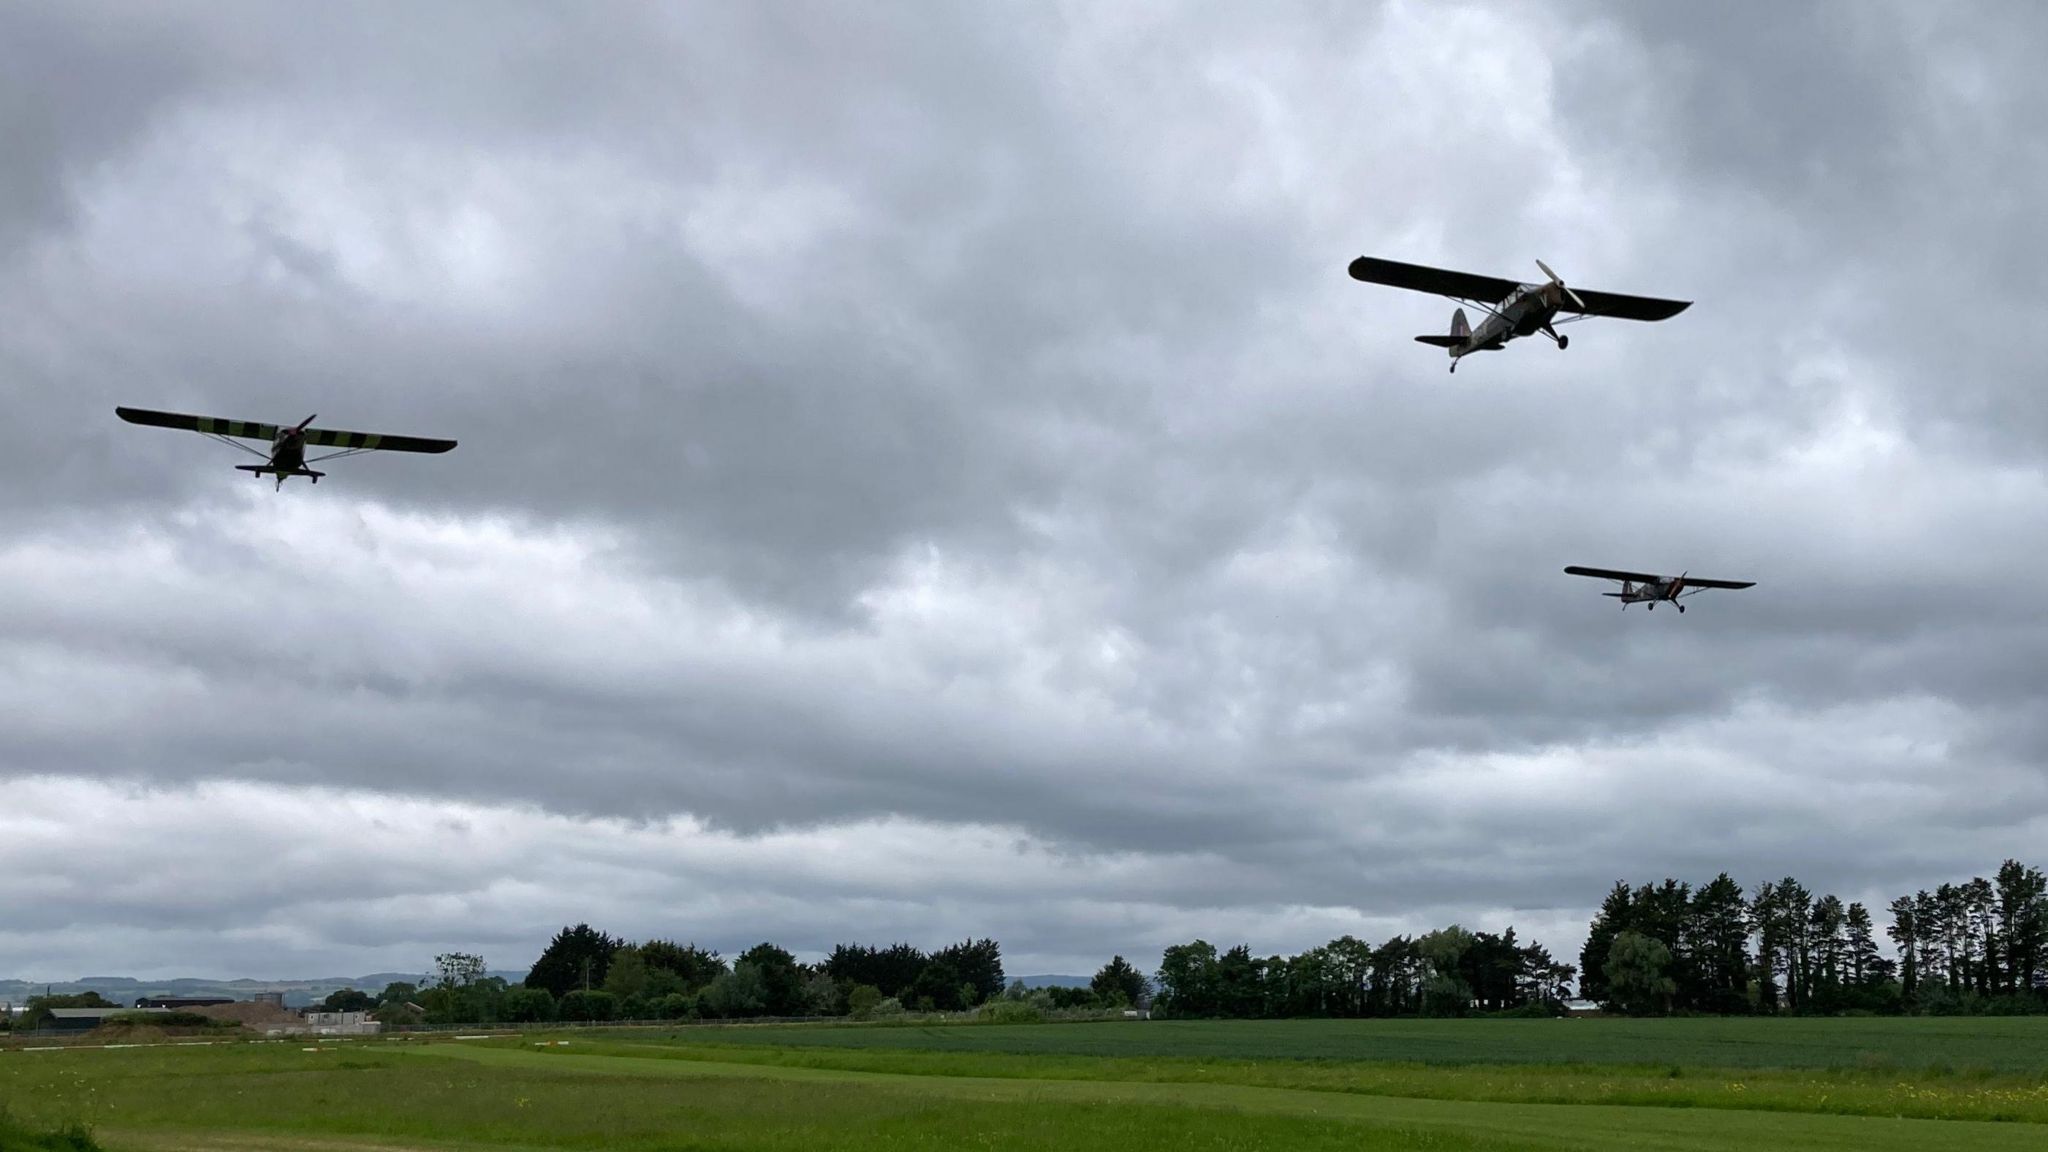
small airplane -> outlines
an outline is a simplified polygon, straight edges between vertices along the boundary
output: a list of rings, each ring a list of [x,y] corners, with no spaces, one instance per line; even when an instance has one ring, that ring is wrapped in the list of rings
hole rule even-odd
[[[1417,335],[1416,341],[1449,350],[1453,373],[1460,357],[1476,352],[1500,349],[1513,339],[1541,333],[1553,339],[1561,351],[1568,346],[1569,337],[1556,331],[1559,324],[1601,316],[1644,321],[1662,321],[1688,308],[1689,302],[1569,288],[1541,259],[1535,262],[1548,281],[1535,284],[1361,256],[1349,265],[1349,274],[1359,281],[1434,294],[1482,309],[1488,314],[1477,330],[1471,328],[1462,307],[1454,311],[1448,335]],[[1567,320],[1555,320],[1559,313],[1574,314]]]
[[[278,490],[289,476],[307,476],[314,484],[326,473],[310,469],[309,464],[371,451],[395,451],[442,454],[456,447],[456,441],[309,428],[315,417],[311,415],[294,427],[124,407],[115,408],[117,415],[130,423],[198,432],[264,459],[265,463],[234,466],[258,475],[275,474]],[[236,442],[236,438],[269,441],[270,451],[265,453]],[[307,446],[332,447],[341,450],[308,459],[305,454]]]
[[[1690,596],[1709,589],[1739,590],[1754,587],[1754,581],[1731,581],[1691,578],[1687,573],[1673,579],[1651,574],[1574,566],[1564,568],[1565,574],[1605,579],[1620,582],[1622,591],[1602,593],[1606,596],[1620,598],[1622,609],[1633,603],[1644,602],[1652,612],[1657,602],[1676,602],[1679,613],[1685,612],[1685,606],[1678,602],[1682,596]]]

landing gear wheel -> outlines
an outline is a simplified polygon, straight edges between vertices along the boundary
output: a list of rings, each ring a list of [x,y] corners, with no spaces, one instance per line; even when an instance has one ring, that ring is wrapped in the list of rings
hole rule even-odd
[[[1557,341],[1557,346],[1561,351],[1568,347],[1569,341],[1568,335],[1559,335]]]
[[[1686,608],[1682,605],[1678,605],[1678,610],[1681,614],[1685,612]]]

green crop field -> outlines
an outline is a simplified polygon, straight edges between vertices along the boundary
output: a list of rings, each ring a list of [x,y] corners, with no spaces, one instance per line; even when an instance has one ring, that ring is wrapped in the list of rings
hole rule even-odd
[[[1732,1149],[2014,1150],[2048,1148],[2048,1021],[1625,1021],[1122,1023],[1030,1026],[721,1028],[552,1034],[486,1041],[275,1043],[0,1052],[0,1103],[33,1130],[84,1122],[108,1152],[219,1149],[793,1149],[939,1148],[1112,1149]],[[17,1126],[0,1126],[0,1152],[14,1152]]]
[[[664,1038],[679,1043],[914,1049],[1101,1056],[1207,1056],[1224,1058],[1407,1061],[1437,1064],[1534,1062],[1812,1068],[1863,1066],[2030,1071],[2048,1069],[2048,1018],[1876,1018],[1646,1019],[1165,1021],[997,1026],[754,1026],[678,1028]]]

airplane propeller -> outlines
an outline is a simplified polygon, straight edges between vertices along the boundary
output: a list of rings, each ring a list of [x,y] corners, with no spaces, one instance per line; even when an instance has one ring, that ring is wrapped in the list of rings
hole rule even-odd
[[[1565,284],[1549,266],[1539,259],[1535,263],[1549,279],[1549,284],[1555,286],[1571,299],[1582,312],[1587,310],[1585,304],[1571,288]]]
[[[309,416],[292,430],[295,433],[303,433],[318,415],[309,415]]]

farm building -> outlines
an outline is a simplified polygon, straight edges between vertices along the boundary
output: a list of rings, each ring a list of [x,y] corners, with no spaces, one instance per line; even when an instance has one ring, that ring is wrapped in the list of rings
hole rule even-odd
[[[104,1023],[110,1017],[120,1015],[145,1015],[165,1013],[167,1009],[143,1007],[59,1008],[48,1009],[49,1017],[41,1026],[41,1030],[63,1032],[88,1032]]]

